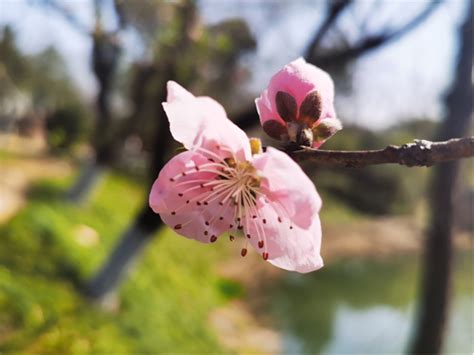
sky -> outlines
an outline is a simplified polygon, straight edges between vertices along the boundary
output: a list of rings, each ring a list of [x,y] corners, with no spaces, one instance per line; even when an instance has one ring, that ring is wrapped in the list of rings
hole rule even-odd
[[[416,117],[439,118],[442,113],[442,96],[450,84],[454,67],[457,47],[457,29],[466,10],[467,0],[445,0],[431,17],[422,25],[400,40],[365,56],[354,65],[353,91],[350,95],[336,96],[336,109],[343,122],[358,124],[376,129],[385,128],[398,122]],[[263,90],[273,74],[285,64],[301,55],[308,41],[317,29],[325,3],[321,0],[294,1],[290,2],[271,0],[200,0],[201,15],[206,23],[216,23],[227,18],[242,17],[247,21],[258,42],[257,52],[245,59],[244,64],[250,67],[253,76],[248,88],[257,95]],[[92,45],[90,38],[73,27],[52,10],[46,10],[38,5],[38,0],[0,0],[0,24],[11,24],[16,32],[20,46],[26,53],[36,53],[51,45],[55,46],[66,60],[69,71],[87,97],[92,99],[96,91],[95,79],[91,72],[89,59]],[[426,0],[380,0],[379,15],[367,22],[368,30],[374,32],[388,24],[395,25],[402,23],[424,6]],[[341,18],[340,26],[349,34],[357,36],[356,20],[368,12],[373,4],[373,0],[359,0],[356,7]],[[93,23],[93,9],[91,0],[57,0],[70,9],[90,29]],[[141,50],[129,32],[124,39],[128,50],[126,59],[131,60],[141,55]],[[112,20],[106,16],[105,20],[111,24]]]

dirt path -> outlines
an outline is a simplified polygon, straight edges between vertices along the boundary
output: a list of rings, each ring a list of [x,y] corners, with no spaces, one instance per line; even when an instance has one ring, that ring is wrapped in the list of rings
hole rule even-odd
[[[13,135],[0,135],[0,224],[4,223],[14,215],[25,204],[25,193],[29,185],[33,182],[40,179],[48,177],[58,177],[65,176],[71,173],[71,166],[63,160],[49,157],[45,155],[45,146],[41,141],[24,138]]]

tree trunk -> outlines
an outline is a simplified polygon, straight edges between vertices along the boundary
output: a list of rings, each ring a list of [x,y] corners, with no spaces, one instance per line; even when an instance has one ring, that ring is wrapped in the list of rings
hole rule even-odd
[[[77,204],[81,204],[89,199],[98,184],[103,178],[105,174],[105,167],[96,164],[94,160],[92,160],[85,163],[73,186],[69,190],[66,195],[67,200]]]
[[[97,274],[86,286],[84,292],[87,297],[101,302],[107,299],[117,288],[117,287],[126,276],[151,239],[153,235],[153,230],[145,229],[138,222],[130,226],[119,239],[119,242],[105,264]],[[156,230],[158,226],[153,229]]]
[[[453,204],[453,199],[459,167],[459,161],[439,164],[434,169],[431,184],[431,218],[426,241],[424,263],[424,271],[422,277],[419,310],[414,340],[409,352],[416,354],[441,354],[448,314],[451,284]],[[472,113],[472,97],[473,89],[471,78],[473,51],[472,50],[473,3],[471,0],[467,18],[461,29],[460,36],[460,49],[457,70],[451,90],[446,100],[447,115],[439,131],[438,138],[442,140],[465,135]]]

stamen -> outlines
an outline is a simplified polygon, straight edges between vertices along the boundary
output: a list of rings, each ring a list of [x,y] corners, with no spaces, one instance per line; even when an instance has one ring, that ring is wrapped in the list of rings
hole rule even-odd
[[[244,257],[245,257],[247,253],[247,249],[245,248],[244,247],[241,251],[241,256]]]

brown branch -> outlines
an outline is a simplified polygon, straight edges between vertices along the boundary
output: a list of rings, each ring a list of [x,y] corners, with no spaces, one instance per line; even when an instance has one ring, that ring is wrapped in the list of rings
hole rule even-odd
[[[474,137],[467,138],[458,138],[440,142],[432,142],[424,140],[415,140],[414,143],[410,143],[399,146],[390,145],[384,149],[378,150],[354,151],[345,151],[319,150],[305,147],[301,147],[289,153],[297,162],[308,161],[315,163],[319,166],[338,167],[351,167],[349,168],[364,167],[370,165],[389,164],[394,163],[410,167],[417,166],[430,166],[436,163],[460,159],[474,156]]]
[[[307,58],[308,62],[315,64],[324,68],[328,66],[342,65],[371,51],[381,47],[403,36],[416,28],[428,18],[441,3],[441,1],[436,0],[432,0],[423,10],[410,20],[398,28],[388,32],[384,32],[368,36],[364,38],[358,43],[355,44],[351,47],[333,51],[326,54],[317,56],[313,55]]]

